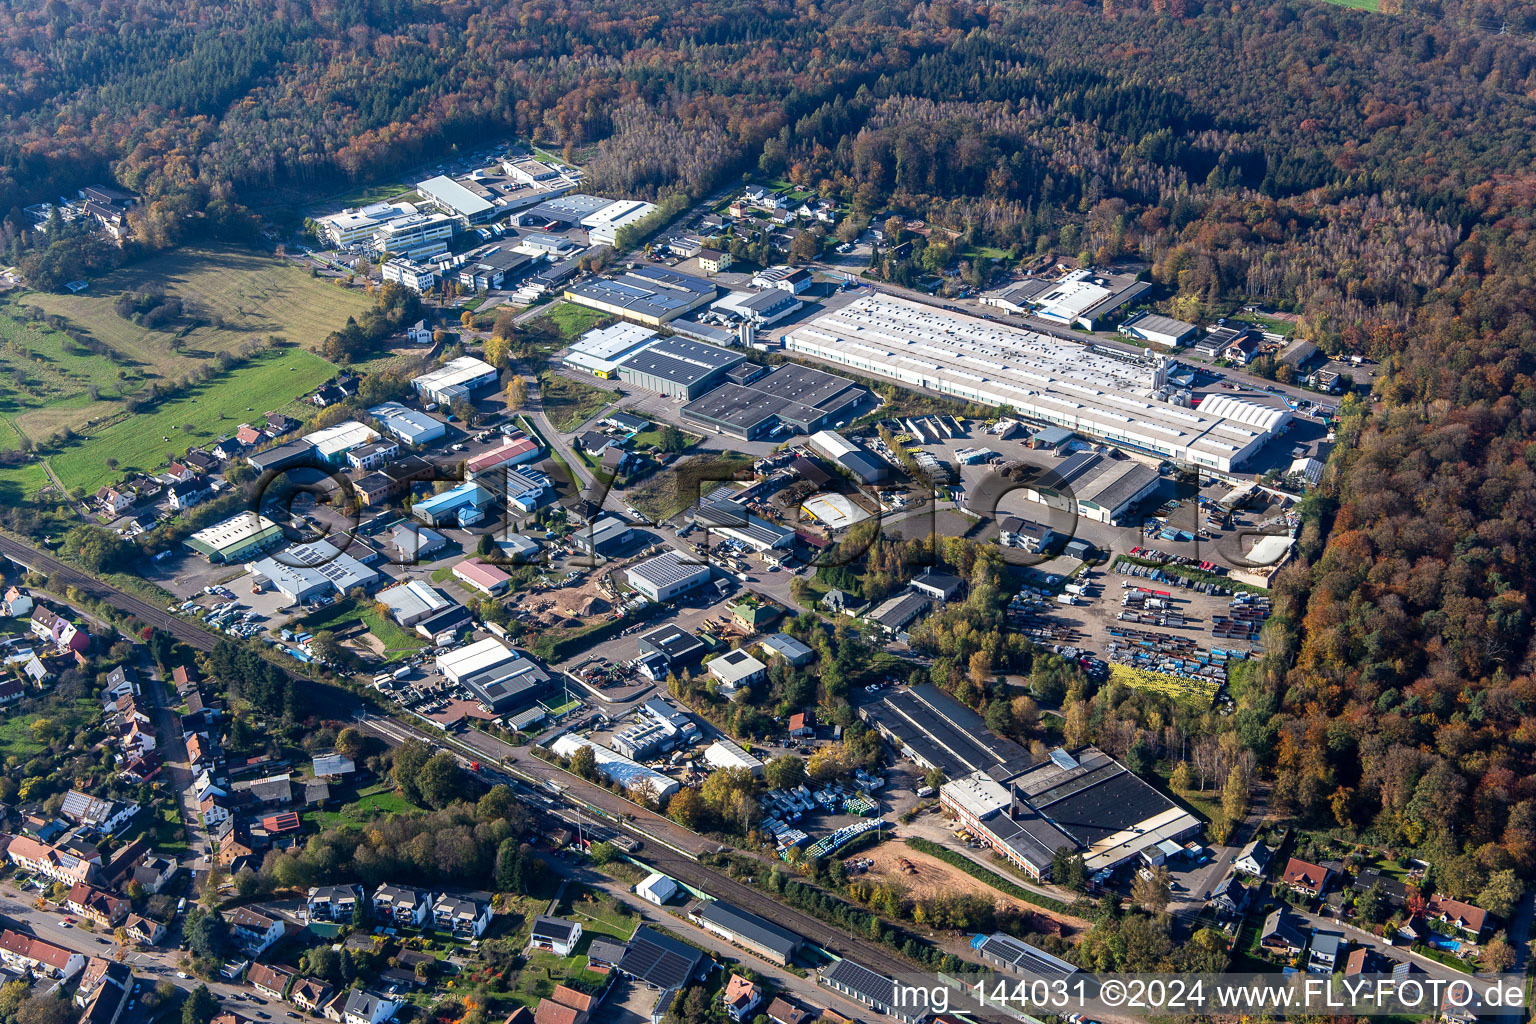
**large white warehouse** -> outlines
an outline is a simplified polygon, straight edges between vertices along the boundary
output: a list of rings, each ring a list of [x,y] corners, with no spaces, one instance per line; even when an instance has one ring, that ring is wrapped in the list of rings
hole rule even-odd
[[[1291,413],[1229,396],[1211,397],[1198,409],[1175,406],[1154,397],[1166,385],[1167,361],[1162,356],[1120,354],[885,295],[872,295],[804,323],[786,336],[786,350],[987,405],[1010,407],[1031,418],[1104,439],[1125,448],[1229,472],[1254,454],[1289,421]]]

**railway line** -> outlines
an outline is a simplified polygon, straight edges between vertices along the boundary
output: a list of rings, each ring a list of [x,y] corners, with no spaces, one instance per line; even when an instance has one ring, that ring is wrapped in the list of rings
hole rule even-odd
[[[915,969],[879,944],[837,931],[827,923],[777,901],[766,894],[653,841],[643,853],[646,861],[675,879],[791,929],[840,957],[852,958],[879,972],[910,975]],[[214,632],[188,622],[85,573],[41,551],[8,538],[0,537],[0,554],[33,571],[41,572],[94,598],[102,599],[198,650],[210,651],[220,637]],[[442,735],[435,736],[395,720],[370,719],[371,731],[393,747],[408,738],[421,739],[434,747],[454,750]],[[590,784],[571,777],[560,799],[572,804]],[[483,769],[479,774],[494,782],[507,781],[503,772]]]

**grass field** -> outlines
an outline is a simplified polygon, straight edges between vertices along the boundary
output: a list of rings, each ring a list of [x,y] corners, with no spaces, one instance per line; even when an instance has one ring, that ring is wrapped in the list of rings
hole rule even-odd
[[[316,811],[308,812],[307,818],[321,828],[331,828],[344,824],[360,824],[388,814],[405,813],[418,809],[394,791],[393,783],[384,782],[358,791],[357,798],[336,811]]]
[[[540,375],[540,395],[544,411],[556,428],[566,432],[572,430],[619,399],[617,393],[582,383],[551,371]]]
[[[569,302],[561,302],[551,306],[548,312],[540,319],[548,319],[553,322],[563,338],[572,339],[596,326],[613,319],[610,315]]]
[[[89,435],[49,460],[49,465],[67,487],[82,487],[90,492],[131,470],[151,471],[193,445],[209,442],[234,431],[241,422],[262,420],[267,412],[284,410],[298,397],[329,377],[335,369],[321,357],[300,348],[285,348],[264,354],[145,412],[128,418]],[[107,467],[106,458],[116,458],[117,469]]]
[[[1378,0],[1324,0],[1334,5],[1348,8],[1376,12],[1380,9]]]
[[[122,413],[117,400],[154,382],[167,386],[205,366],[219,354],[276,335],[304,345],[315,343],[368,305],[365,295],[308,275],[299,267],[259,253],[231,248],[200,247],[168,252],[120,269],[92,282],[90,290],[71,296],[37,292],[23,294],[15,303],[65,318],[70,327],[110,347],[113,358],[90,353],[61,332],[18,318],[15,307],[0,307],[0,411],[36,442],[68,427],[77,430]],[[183,302],[183,315],[162,329],[149,329],[118,315],[112,307],[121,292],[142,290],[155,284]]]
[[[337,602],[302,620],[304,627],[312,631],[325,630],[337,631],[359,622],[384,645],[386,661],[402,660],[426,645],[426,641],[417,634],[380,615],[371,604],[360,605],[348,600]]]
[[[50,733],[67,739],[83,726],[96,722],[100,716],[100,706],[91,699],[66,700],[50,695],[35,701],[23,702],[10,710],[7,717],[0,721],[0,760],[12,757],[25,760],[42,751],[46,747],[45,739]]]

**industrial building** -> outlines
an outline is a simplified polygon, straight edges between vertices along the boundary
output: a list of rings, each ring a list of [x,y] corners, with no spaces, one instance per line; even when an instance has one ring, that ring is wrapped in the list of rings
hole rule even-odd
[[[436,267],[402,258],[387,260],[381,267],[381,277],[383,281],[399,283],[407,289],[419,294],[429,291],[437,285],[438,271]]]
[[[650,759],[657,754],[688,746],[698,739],[699,729],[689,716],[664,700],[658,697],[649,699],[635,711],[636,721],[615,733],[611,741],[613,749],[624,756],[636,759]]]
[[[349,248],[363,246],[370,242],[380,227],[391,221],[416,215],[419,211],[417,205],[407,202],[381,202],[358,208],[349,208],[339,213],[317,218],[316,222],[321,240],[338,248]]]
[[[784,364],[748,383],[726,383],[685,405],[679,412],[683,419],[719,433],[746,440],[761,438],[783,427],[810,434],[830,424],[839,424],[853,418],[858,407],[870,397],[869,391],[846,378],[820,370],[793,364]]]
[[[494,221],[509,213],[530,207],[567,193],[575,184],[561,175],[531,183],[512,175],[500,175],[477,172],[469,177],[455,179],[443,174],[418,183],[417,190],[427,203],[465,227]]]
[[[454,606],[453,602],[425,581],[417,580],[409,583],[393,586],[379,592],[375,599],[389,608],[392,616],[401,626],[410,627],[423,620]]]
[[[597,771],[609,780],[618,784],[634,795],[664,800],[681,788],[678,782],[661,773],[646,767],[616,752],[575,734],[567,733],[555,740],[550,749],[557,755],[568,757],[583,747],[591,748],[594,752]]]
[[[704,644],[693,634],[683,629],[675,623],[668,623],[640,636],[636,642],[641,655],[654,655],[663,658],[669,668],[683,665],[701,656],[705,649]]]
[[[595,245],[615,245],[618,233],[624,228],[638,223],[657,209],[654,204],[636,200],[615,201],[580,220],[582,226],[587,228],[589,241]]]
[[[564,296],[567,300],[646,325],[660,326],[714,300],[717,294],[717,287],[707,280],[659,267],[642,266],[614,278],[597,278],[581,282],[567,289]]]
[[[447,245],[454,233],[455,222],[448,216],[438,213],[420,214],[391,220],[381,225],[375,233],[370,244],[371,250],[416,259],[446,251]]]
[[[1012,775],[977,771],[942,786],[941,806],[975,834],[991,843],[992,849],[1037,881],[1048,879],[1054,854],[1063,847],[1081,854],[1089,873],[1111,870],[1164,842],[1179,840],[1200,829],[1199,821],[1111,757],[1089,745],[1072,752],[1057,748],[1048,759]]]
[[[479,292],[512,288],[543,265],[542,260],[510,247],[493,246],[483,251],[469,254],[468,258],[456,268],[456,278],[459,284],[468,289]]]
[[[626,579],[629,585],[652,601],[662,603],[669,601],[707,583],[711,577],[710,566],[674,549],[626,569]]]
[[[710,675],[717,680],[721,694],[730,697],[738,690],[763,680],[767,674],[767,666],[743,649],[735,649],[712,659],[706,665]]]
[[[886,295],[870,295],[794,328],[786,337],[786,350],[986,405],[1011,408],[1032,419],[1098,437],[1125,448],[1229,472],[1243,464],[1286,426],[1291,413],[1226,395],[1207,398],[1197,410],[1161,400],[1169,395],[1167,358],[1149,353],[1132,354],[1084,345]]]
[[[904,1024],[919,1024],[932,1014],[928,1005],[911,1005],[923,999],[927,990],[920,986],[903,985],[898,996],[898,983],[892,978],[877,973],[850,959],[842,959],[821,971],[820,980],[830,988]]]
[[[1110,525],[1121,525],[1140,503],[1158,489],[1161,478],[1155,470],[1135,460],[1123,457],[1115,458],[1084,450],[1069,457],[1023,489],[1027,499],[1067,512],[1075,498],[1076,515]]]
[[[467,473],[472,478],[481,473],[503,467],[511,468],[538,459],[542,453],[542,448],[536,441],[519,432],[509,437],[498,447],[482,453],[465,463]]]
[[[1076,966],[1056,956],[1004,933],[995,933],[978,937],[971,943],[983,961],[1004,968],[1012,973],[1044,978],[1069,976],[1079,971]]]
[[[193,533],[186,541],[186,545],[216,563],[230,563],[242,560],[281,542],[283,538],[282,528],[264,515],[247,511],[215,525]]]
[[[381,435],[370,427],[356,420],[348,420],[303,436],[300,441],[311,445],[317,456],[333,466],[343,463],[348,452],[358,447],[378,440]]]
[[[509,575],[496,566],[476,558],[466,558],[453,567],[453,576],[469,587],[488,596],[494,596],[506,589],[511,579]]]
[[[1143,311],[1130,317],[1119,325],[1116,332],[1126,337],[1172,349],[1191,341],[1198,335],[1198,329],[1195,325],[1169,317]]]
[[[490,714],[502,714],[520,705],[530,703],[546,689],[550,681],[548,673],[518,650],[507,647],[492,637],[436,657],[436,667],[449,682],[467,687]]]
[[[369,414],[376,418],[385,431],[402,442],[416,447],[441,438],[446,434],[446,422],[426,413],[410,409],[397,402],[387,402],[368,409]]]
[[[587,371],[600,378],[608,379],[614,376],[621,362],[652,344],[658,333],[650,328],[627,322],[620,322],[612,325],[587,331],[571,344],[564,360],[566,365]]]
[[[1135,275],[1110,273],[1086,269],[1071,270],[1055,280],[1030,279],[1010,285],[982,297],[980,301],[1017,314],[1029,314],[1070,327],[1081,326],[1090,331],[1098,329],[1117,311],[1143,298],[1151,288],[1150,283],[1138,281]]]
[[[808,290],[813,283],[813,278],[809,270],[782,265],[767,268],[757,273],[750,281],[754,287],[783,291],[793,295],[798,295]]]
[[[294,545],[274,555],[258,560],[252,565],[253,581],[265,579],[292,601],[301,603],[323,595],[343,597],[358,587],[369,591],[381,578],[379,573],[325,540]]]
[[[634,536],[633,526],[614,515],[603,515],[572,533],[569,538],[573,546],[589,556],[607,556],[623,549]]]
[[[800,936],[769,921],[719,900],[702,900],[687,908],[687,917],[691,922],[735,945],[741,946],[772,962],[788,965],[805,941]]]
[[[827,430],[821,430],[812,434],[807,440],[808,447],[852,473],[862,482],[872,485],[884,482],[889,476],[888,466],[855,442],[838,433]]]
[[[455,525],[464,526],[471,525],[483,517],[484,511],[494,503],[495,495],[489,490],[473,482],[467,482],[439,494],[419,500],[412,506],[411,513],[418,520],[430,526]]]
[[[1023,770],[1032,764],[1028,749],[991,731],[980,716],[930,683],[891,693],[879,701],[865,705],[859,710],[860,717],[902,753],[926,769],[939,769],[948,778],[957,779],[975,772],[1013,774]]]
[[[258,473],[276,472],[302,465],[320,466],[319,458],[312,444],[305,440],[294,440],[248,456],[248,461]]]
[[[794,531],[769,522],[751,513],[739,502],[722,496],[717,492],[700,501],[692,514],[693,521],[710,533],[736,540],[760,553],[771,550],[792,547],[795,537]]]
[[[703,756],[706,763],[718,769],[738,769],[745,770],[756,776],[761,776],[764,766],[762,760],[749,753],[733,741],[727,738],[722,737],[715,740],[705,751]]]
[[[674,336],[657,340],[626,356],[617,366],[618,377],[630,385],[670,396],[685,397],[691,401],[720,384],[732,368],[745,361],[744,355],[715,346]]]
[[[412,386],[425,401],[448,406],[460,399],[469,400],[477,390],[497,384],[498,372],[494,366],[474,356],[460,356],[434,370],[413,379]]]

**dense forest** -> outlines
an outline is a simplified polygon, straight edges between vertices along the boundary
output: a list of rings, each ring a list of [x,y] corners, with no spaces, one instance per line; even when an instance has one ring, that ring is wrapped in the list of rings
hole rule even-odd
[[[1300,314],[1303,337],[1381,361],[1375,394],[1343,405],[1337,454],[1307,507],[1299,561],[1280,576],[1266,659],[1235,682],[1236,715],[1196,717],[1111,688],[1097,692],[1008,640],[985,601],[956,610],[926,629],[937,676],[1012,732],[1035,729],[1035,707],[1001,703],[972,680],[997,667],[1041,676],[1041,698],[1065,701],[1068,732],[1130,758],[1186,758],[1202,789],[1256,776],[1272,786],[1271,807],[1317,827],[1434,857],[1444,886],[1470,897],[1493,872],[1536,868],[1536,753],[1531,606],[1536,597],[1536,175],[1536,7],[1526,3],[1387,0],[1378,14],[1295,0],[1222,7],[1193,0],[1103,0],[1099,3],[826,2],[422,2],[418,0],[19,0],[0,11],[1,241],[15,259],[37,244],[18,208],[108,178],[147,196],[135,225],[141,247],[166,246],[197,226],[244,235],[274,194],[323,194],[405,173],[453,148],[530,135],[586,165],[593,190],[653,197],[706,195],[747,175],[780,176],[851,205],[853,225],[898,213],[969,268],[1048,254],[1146,263],[1173,314],[1204,319],[1253,300]],[[114,255],[58,234],[22,269],[62,276]],[[889,584],[891,548],[878,546],[849,580],[876,593]],[[254,688],[251,698],[281,708],[292,696]],[[366,344],[365,325],[335,344]]]

